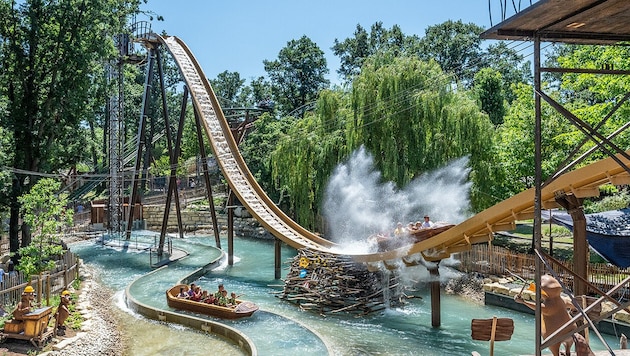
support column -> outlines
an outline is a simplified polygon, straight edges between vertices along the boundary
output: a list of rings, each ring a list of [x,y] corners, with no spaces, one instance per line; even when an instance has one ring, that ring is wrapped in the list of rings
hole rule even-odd
[[[228,228],[227,240],[228,246],[228,265],[232,266],[234,261],[234,201],[234,196],[233,192],[229,191],[228,196],[227,222]]]
[[[439,266],[439,261],[433,266],[428,268],[430,274],[433,280],[430,283],[431,299],[431,303],[432,325],[434,327],[440,327],[441,323],[441,298],[440,293]]]
[[[276,279],[280,279],[281,277],[281,246],[282,242],[280,239],[276,238],[274,240],[274,253],[275,257],[274,262],[274,273],[275,271],[274,278]]]
[[[588,279],[588,271],[587,267],[589,259],[588,252],[588,245],[586,237],[586,220],[583,209],[583,198],[578,198],[572,194],[567,194],[563,193],[556,196],[555,200],[559,204],[571,215],[573,222],[573,259],[574,265],[573,269],[575,274],[581,278],[574,279],[573,295],[585,295],[587,291],[586,285],[583,281]]]
[[[534,214],[534,221],[533,244],[534,250],[541,251],[542,239],[541,211],[542,207],[542,137],[541,132],[542,122],[541,99],[539,93],[541,93],[541,65],[540,37],[536,36],[534,39],[534,66],[535,114],[535,128],[534,132],[535,150],[534,158],[535,162],[535,171],[534,175],[535,179]],[[537,301],[535,311],[535,356],[541,356],[542,327],[541,295],[540,285],[542,269],[542,263],[539,258],[535,258],[535,271],[534,282],[536,286],[536,299]]]

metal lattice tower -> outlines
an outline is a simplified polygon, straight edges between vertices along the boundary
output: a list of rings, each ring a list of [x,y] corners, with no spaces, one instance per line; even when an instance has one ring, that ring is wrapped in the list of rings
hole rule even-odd
[[[123,56],[127,53],[128,41],[128,36],[124,34],[120,34],[115,37],[115,43],[119,51],[119,57],[109,64],[108,75],[108,79],[109,83],[114,83],[117,90],[109,99],[109,167],[109,197],[108,220],[108,230],[111,236],[118,236],[122,233],[123,205],[123,190],[124,182],[123,171],[124,117]]]

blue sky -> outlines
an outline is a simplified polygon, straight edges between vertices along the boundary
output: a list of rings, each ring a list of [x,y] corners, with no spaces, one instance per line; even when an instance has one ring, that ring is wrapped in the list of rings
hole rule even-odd
[[[309,1],[291,0],[252,1],[238,0],[184,0],[175,2],[171,0],[151,0],[142,7],[164,17],[165,21],[152,21],[153,32],[177,36],[185,42],[197,58],[207,77],[214,78],[223,71],[239,72],[241,76],[249,82],[252,78],[265,75],[263,60],[276,60],[280,50],[290,41],[306,35],[324,51],[330,71],[328,78],[333,82],[338,82],[337,70],[340,63],[330,50],[336,37],[341,41],[352,36],[358,23],[369,31],[372,24],[380,20],[387,29],[397,23],[405,34],[423,36],[427,27],[449,20],[461,20],[466,23],[471,22],[486,28],[491,27],[487,0],[393,0],[383,1],[327,0]],[[498,15],[493,13],[493,23],[497,22]],[[137,20],[149,20],[141,15]],[[500,0],[490,0],[496,4]]]

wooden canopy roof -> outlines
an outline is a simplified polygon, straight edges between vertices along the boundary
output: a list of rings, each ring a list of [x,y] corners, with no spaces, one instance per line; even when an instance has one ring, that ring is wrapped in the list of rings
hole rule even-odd
[[[544,42],[558,42],[578,44],[616,44],[627,41],[630,45],[630,0],[541,0],[540,1],[482,33],[480,38],[503,40],[531,40],[537,36]]]

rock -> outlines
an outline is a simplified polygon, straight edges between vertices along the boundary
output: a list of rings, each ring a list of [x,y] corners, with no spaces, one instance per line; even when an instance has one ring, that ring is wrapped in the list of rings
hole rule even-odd
[[[493,290],[494,293],[505,295],[509,295],[509,289],[507,286],[499,284],[497,284]]]
[[[616,320],[621,321],[626,323],[630,323],[630,314],[624,310],[621,310],[613,315],[613,318]]]
[[[513,297],[521,293],[522,289],[521,287],[515,287],[517,288],[513,288],[509,289],[508,295],[512,297]]]

